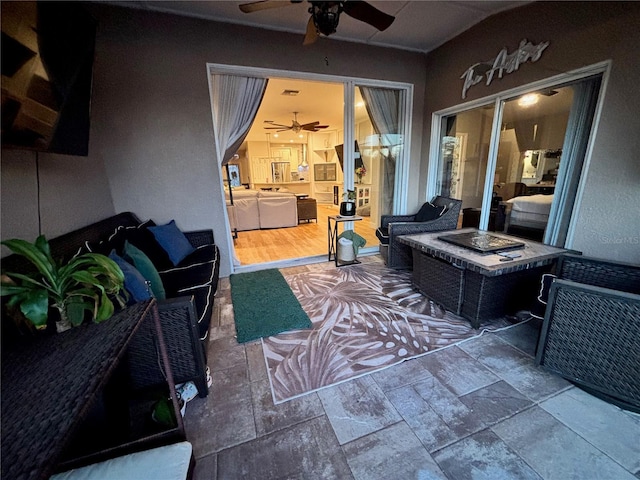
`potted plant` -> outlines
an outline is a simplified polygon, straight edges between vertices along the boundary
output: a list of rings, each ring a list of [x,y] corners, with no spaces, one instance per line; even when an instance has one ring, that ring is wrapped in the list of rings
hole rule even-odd
[[[48,241],[41,234],[33,244],[20,239],[14,239],[0,242],[16,254],[23,256],[35,266],[36,272],[29,273],[4,272],[0,286],[0,296],[10,296],[7,306],[18,310],[38,329],[46,328],[51,306],[60,313],[55,328],[60,332],[81,324],[85,317],[85,312],[91,312],[93,322],[98,323],[111,317],[115,309],[112,298],[123,307],[124,299],[120,294],[123,288],[124,280],[123,272],[114,261],[101,254],[87,253],[73,257],[67,264],[60,264],[53,259]]]
[[[356,194],[355,190],[347,190],[343,195],[343,201],[340,205],[340,216],[354,216],[356,209],[355,198],[356,200]]]

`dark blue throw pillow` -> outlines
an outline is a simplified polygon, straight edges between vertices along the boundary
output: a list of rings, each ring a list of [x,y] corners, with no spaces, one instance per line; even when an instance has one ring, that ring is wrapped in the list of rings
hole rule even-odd
[[[179,229],[176,225],[174,220],[165,225],[148,227],[148,230],[152,232],[160,246],[165,250],[174,266],[176,266],[186,257],[195,251],[195,249],[183,233]]]
[[[424,222],[433,220],[439,217],[444,212],[445,206],[436,206],[428,202],[421,207],[420,211],[416,214],[415,219],[416,222]]]
[[[135,303],[146,300],[152,297],[151,291],[143,276],[136,268],[121,257],[114,250],[108,255],[120,268],[124,275],[124,288],[131,296]]]

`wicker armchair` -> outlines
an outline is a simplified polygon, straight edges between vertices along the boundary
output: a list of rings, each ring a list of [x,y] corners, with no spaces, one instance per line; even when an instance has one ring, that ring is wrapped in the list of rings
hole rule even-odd
[[[412,267],[412,252],[410,247],[395,240],[400,235],[406,235],[438,231],[453,230],[457,228],[462,201],[446,197],[437,196],[430,203],[437,206],[446,206],[445,212],[437,219],[426,222],[415,222],[416,214],[408,215],[382,215],[380,227],[376,233],[381,242],[380,251],[387,266],[398,269]]]
[[[557,265],[557,278],[552,282],[536,356],[537,364],[566,378],[587,391],[625,409],[640,412],[640,266],[607,261],[573,255],[564,255]]]

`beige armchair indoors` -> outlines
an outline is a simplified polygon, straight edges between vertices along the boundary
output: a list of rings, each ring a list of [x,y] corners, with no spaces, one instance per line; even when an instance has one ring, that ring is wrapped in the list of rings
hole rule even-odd
[[[387,266],[398,269],[412,267],[412,252],[410,247],[397,241],[398,236],[438,231],[453,230],[457,228],[462,201],[442,196],[437,196],[430,202],[425,203],[417,213],[410,215],[382,215],[380,227],[376,231],[376,235],[380,241],[380,251]]]

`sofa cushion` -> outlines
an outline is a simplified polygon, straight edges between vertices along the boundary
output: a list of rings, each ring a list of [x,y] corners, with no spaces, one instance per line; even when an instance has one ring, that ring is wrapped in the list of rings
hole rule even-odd
[[[120,267],[124,275],[124,287],[131,297],[128,303],[134,303],[146,300],[152,297],[151,291],[145,279],[142,275],[136,268],[121,257],[113,249],[108,256],[111,259]]]
[[[177,226],[174,219],[170,222],[164,225],[149,227],[148,228],[153,234],[158,242],[167,253],[174,266],[176,266],[186,257],[195,250],[187,238]]]
[[[180,264],[174,267],[159,271],[168,296],[175,296],[179,290],[196,286],[208,285],[218,278],[216,276],[219,265],[219,251],[216,245],[204,245],[195,249],[191,254],[184,258]]]
[[[167,270],[159,272],[166,292],[167,296],[171,298],[180,295],[179,292],[185,289],[208,285],[212,283],[215,264],[212,261],[192,265],[180,266]]]
[[[126,233],[126,239],[133,245],[143,251],[152,262],[157,270],[169,268],[173,265],[168,255],[162,246],[158,242],[153,234],[148,228],[156,225],[153,221],[148,221],[143,223],[135,229],[128,229]]]
[[[436,206],[428,202],[423,205],[419,211],[415,216],[415,222],[424,222],[433,220],[439,217],[444,211],[446,207],[444,206]]]
[[[389,237],[388,228],[386,227],[379,227],[376,231],[376,235],[379,240],[381,244],[387,245],[389,242]]]
[[[148,227],[155,226],[155,224],[151,219],[136,226],[123,227],[119,227],[106,238],[102,241],[98,243],[86,243],[86,248],[90,251],[107,255],[114,249],[120,256],[123,252],[125,241],[127,241],[144,252],[158,270],[172,267],[173,265],[165,250],[161,247]]]
[[[146,254],[141,250],[127,241],[126,239],[124,247],[124,258],[135,266],[135,267],[150,284],[151,289],[155,297],[160,300],[164,300],[166,297],[165,289],[160,276],[155,266]]]

